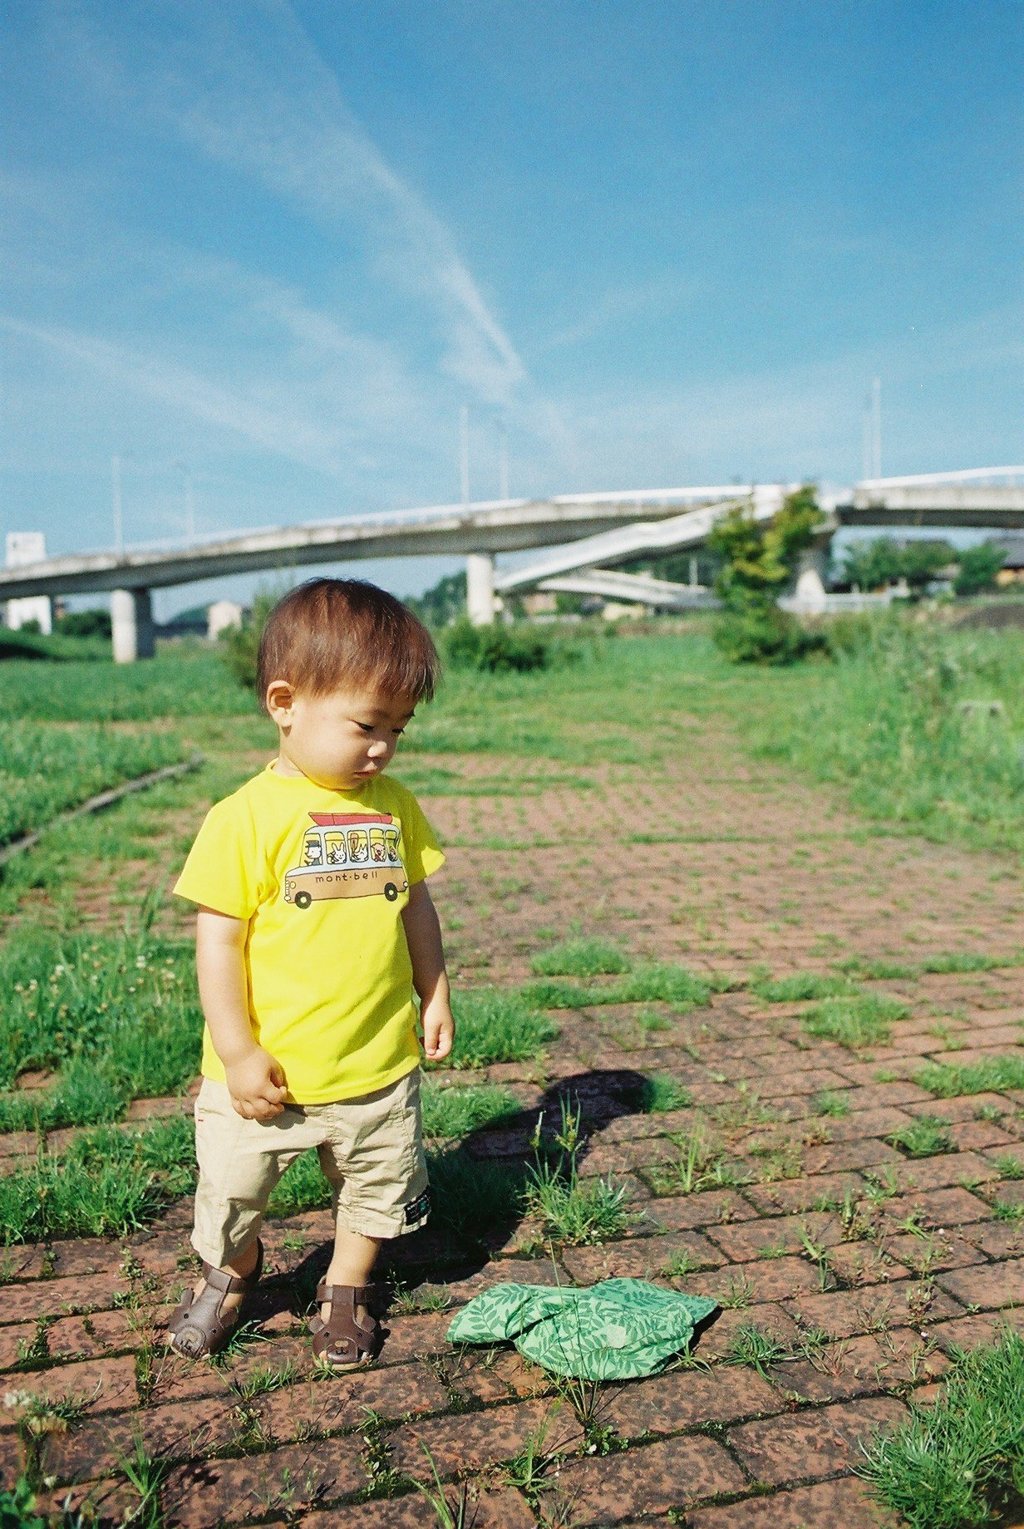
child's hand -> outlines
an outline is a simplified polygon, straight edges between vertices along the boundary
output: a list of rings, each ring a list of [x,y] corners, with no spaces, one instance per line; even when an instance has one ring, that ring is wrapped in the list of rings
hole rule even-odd
[[[421,1021],[423,1029],[423,1046],[425,1057],[433,1061],[441,1060],[450,1054],[454,1042],[455,1024],[447,998],[436,997],[429,1005],[424,1004],[421,1011]]]
[[[234,1109],[244,1118],[265,1121],[273,1118],[282,1112],[287,1093],[285,1075],[282,1067],[271,1055],[261,1048],[256,1048],[242,1059],[225,1066],[226,1082]]]

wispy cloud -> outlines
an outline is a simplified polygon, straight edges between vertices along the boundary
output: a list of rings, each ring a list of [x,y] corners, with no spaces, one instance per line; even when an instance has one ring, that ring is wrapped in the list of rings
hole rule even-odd
[[[701,283],[696,279],[673,274],[633,285],[617,287],[604,292],[572,322],[545,340],[535,353],[542,354],[550,351],[574,347],[642,315],[675,313],[680,307],[689,305],[700,295]]]
[[[307,420],[290,413],[279,400],[269,405],[214,383],[190,369],[162,358],[143,355],[103,338],[64,327],[34,325],[9,316],[0,316],[0,325],[10,333],[27,338],[89,368],[101,376],[235,434],[257,446],[320,472],[337,473],[342,461],[337,432],[318,428]]]
[[[327,228],[360,238],[376,272],[428,303],[441,349],[439,367],[490,406],[511,407],[529,378],[519,354],[460,253],[454,235],[417,190],[391,166],[348,107],[337,82],[285,0],[257,0],[235,26],[227,8],[186,0],[174,8],[172,38],[137,28],[129,61],[78,12],[79,57],[107,98],[113,93],[209,158],[244,172]]]

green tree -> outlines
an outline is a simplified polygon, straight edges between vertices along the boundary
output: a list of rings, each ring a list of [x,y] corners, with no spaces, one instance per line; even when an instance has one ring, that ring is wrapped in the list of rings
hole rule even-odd
[[[996,577],[1004,563],[1004,553],[989,541],[966,549],[960,553],[958,571],[954,580],[954,589],[957,595],[965,596],[981,592],[995,587]]]
[[[78,637],[99,637],[111,639],[112,623],[110,610],[101,608],[92,608],[84,610],[68,612],[58,617],[54,624],[55,631],[67,636]]]
[[[905,580],[912,593],[920,595],[941,570],[956,560],[956,553],[948,541],[917,540],[901,544],[892,538],[884,537],[849,549],[844,557],[844,578],[864,590],[875,590],[893,585],[901,579]]]
[[[404,602],[425,624],[435,629],[446,626],[466,614],[467,582],[465,570],[460,572],[442,577],[436,584],[419,596],[407,598]]]
[[[768,522],[757,522],[750,506],[738,507],[716,523],[708,539],[708,549],[722,560],[714,586],[726,609],[713,632],[718,645],[733,662],[790,663],[821,642],[805,631],[794,617],[780,609],[776,600],[793,575],[800,553],[810,546],[823,521],[813,485],[805,485],[786,497],[778,513]]]

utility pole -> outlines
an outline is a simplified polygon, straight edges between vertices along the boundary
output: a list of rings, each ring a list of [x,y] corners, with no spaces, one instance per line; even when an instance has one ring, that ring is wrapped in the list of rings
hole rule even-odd
[[[881,383],[879,378],[873,378],[870,394],[865,400],[862,424],[862,477],[867,480],[881,478]]]

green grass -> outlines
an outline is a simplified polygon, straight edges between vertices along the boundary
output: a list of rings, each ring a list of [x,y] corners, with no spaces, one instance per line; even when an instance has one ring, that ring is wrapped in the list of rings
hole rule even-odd
[[[1024,631],[957,630],[917,613],[912,616],[895,613],[859,621],[854,638],[835,663],[741,678],[728,710],[746,699],[738,719],[750,751],[839,785],[856,809],[873,819],[935,839],[1019,852],[1024,846],[1024,823],[1018,809],[1024,779],[1024,696],[1018,678],[1024,667]],[[1001,701],[1004,712],[989,719],[971,715],[960,702],[979,699]]]
[[[174,1117],[131,1130],[103,1125],[79,1132],[66,1150],[56,1154],[41,1152],[35,1164],[0,1177],[0,1241],[3,1245],[82,1236],[124,1236],[148,1223],[178,1197],[191,1191],[194,1183],[193,1124],[187,1117]]]
[[[55,665],[13,661],[3,663],[4,685],[0,694],[0,720],[80,722],[147,721],[159,718],[190,718],[200,714],[214,717],[256,715],[256,701],[231,678],[217,650],[181,646],[150,660],[131,665],[115,665],[111,662],[63,662]]]
[[[654,1074],[644,1079],[642,1107],[646,1113],[660,1113],[673,1111],[691,1106],[692,1096],[689,1090],[670,1075],[662,1074]]]
[[[886,1505],[901,1514],[911,1529],[966,1529],[998,1522],[1018,1522],[1024,1503],[1024,1337],[1007,1329],[997,1345],[956,1354],[939,1400],[929,1407],[910,1405],[910,1419],[893,1433],[877,1435],[864,1449],[866,1459],[860,1470]]]
[[[155,731],[133,733],[80,725],[71,735],[65,727],[0,722],[0,843],[6,843],[57,818],[62,811],[124,781],[182,760],[187,752],[176,735]]]
[[[914,1076],[913,1082],[937,1097],[948,1098],[987,1092],[996,1093],[1024,1088],[1024,1055],[1005,1055],[985,1059],[977,1063],[955,1066],[939,1063],[926,1063]]]
[[[541,1013],[528,994],[491,987],[456,990],[453,999],[453,1011],[456,1022],[456,1041],[450,1064],[458,1068],[478,1068],[494,1063],[536,1059],[541,1056],[544,1044],[558,1034],[557,1026]]]
[[[610,974],[628,973],[631,964],[618,947],[610,942],[596,937],[566,940],[535,957],[531,962],[531,969],[535,974],[547,976],[571,976],[581,978]]]
[[[848,992],[851,984],[847,979],[836,975],[814,972],[792,974],[775,980],[764,979],[751,982],[750,989],[755,995],[770,1003],[791,1003],[800,1001],[830,998]]]
[[[518,1112],[519,1107],[515,1098],[508,1090],[494,1085],[442,1086],[426,1077],[421,1096],[423,1131],[426,1138],[457,1139],[482,1126],[495,1124]]]
[[[580,1126],[580,1109],[562,1101],[560,1126],[554,1137],[554,1147],[542,1146],[540,1119],[534,1135],[535,1162],[529,1169],[523,1200],[525,1209],[538,1225],[542,1236],[571,1245],[594,1244],[622,1236],[628,1227],[628,1216],[624,1201],[626,1188],[610,1176],[584,1179],[579,1176],[578,1159],[583,1143]]]
[[[11,1091],[20,1072],[45,1069],[58,1075],[50,1088],[0,1094],[0,1130],[21,1130],[117,1120],[132,1099],[183,1091],[197,1071],[201,1018],[194,984],[192,944],[170,943],[141,930],[134,934],[84,936],[58,933],[24,924],[12,930],[0,952],[0,1085]]]
[[[528,983],[522,990],[528,1001],[543,1009],[576,1009],[613,1004],[662,1002],[679,1014],[707,1004],[714,990],[710,982],[673,963],[652,963],[640,966],[611,982],[585,985],[553,979]]]
[[[849,1114],[851,1108],[848,1098],[842,1093],[826,1090],[815,1097],[814,1104],[815,1113],[838,1118]]]
[[[951,1122],[940,1117],[921,1114],[913,1123],[899,1128],[884,1139],[913,1159],[949,1152],[954,1148],[950,1134]]]
[[[814,1036],[831,1039],[850,1049],[881,1044],[889,1040],[891,1023],[907,1016],[907,1006],[895,998],[869,993],[852,993],[847,995],[825,999],[808,1010],[801,1018],[802,1027]]]

